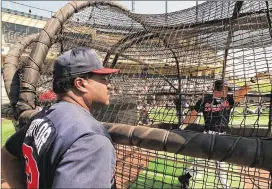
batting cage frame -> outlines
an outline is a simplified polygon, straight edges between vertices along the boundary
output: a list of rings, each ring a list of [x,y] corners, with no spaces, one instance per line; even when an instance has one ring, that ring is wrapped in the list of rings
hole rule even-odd
[[[5,87],[11,104],[2,105],[2,117],[15,120],[15,126],[28,123],[39,111],[40,107],[53,103],[54,98],[43,101],[39,97],[38,86],[45,87],[44,83],[52,83],[52,67],[54,59],[49,57],[52,51],[53,57],[76,46],[90,47],[99,52],[104,66],[121,69],[121,74],[112,77],[112,84],[124,90],[119,92],[117,88],[109,106],[95,111],[94,116],[104,124],[116,145],[117,155],[116,178],[118,188],[180,188],[179,176],[189,170],[192,175],[189,188],[271,188],[272,152],[269,148],[271,144],[271,121],[272,117],[271,76],[272,62],[271,6],[271,2],[207,2],[192,8],[168,14],[144,15],[133,13],[117,4],[110,2],[75,1],[69,3],[58,11],[47,23],[41,33],[28,36],[13,46],[4,60],[3,73]],[[253,77],[256,81],[257,93],[246,96],[245,103],[238,102],[244,108],[243,113],[234,113],[240,108],[234,108],[229,124],[229,130],[226,135],[208,134],[194,130],[182,130],[187,127],[183,122],[187,110],[195,104],[185,106],[184,99],[200,97],[210,91],[202,87],[212,88],[214,80],[219,79],[233,81],[234,85],[242,81],[246,83]],[[211,72],[210,78],[197,74]],[[170,104],[176,100],[177,102],[173,111]],[[258,102],[250,102],[249,98],[256,97]],[[249,105],[257,108],[251,114]],[[252,124],[248,122],[252,117],[256,118]],[[136,90],[140,85],[145,92]],[[194,83],[192,88],[187,87]],[[149,89],[144,88],[149,84]],[[251,62],[249,67],[247,61]]]

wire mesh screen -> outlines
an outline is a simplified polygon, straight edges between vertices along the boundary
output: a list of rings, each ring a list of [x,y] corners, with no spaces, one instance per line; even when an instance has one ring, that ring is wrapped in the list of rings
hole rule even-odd
[[[269,188],[271,181],[269,178],[269,172],[258,169],[250,168],[226,163],[222,165],[215,161],[210,161],[202,159],[162,152],[146,150],[141,148],[122,146],[118,144],[117,157],[118,157],[116,175],[118,188],[182,188],[178,177],[188,171],[193,174],[191,180],[190,178],[189,188]]]
[[[56,96],[52,90],[52,79],[53,81],[52,73],[54,62],[56,58],[60,53],[60,49],[57,44],[56,44],[51,47],[51,48],[47,56],[41,69],[40,70],[40,77],[37,84],[35,93],[36,95],[35,102],[37,106],[46,107],[47,107],[51,106],[54,101],[56,97]],[[21,52],[18,63],[19,64],[15,65],[17,69],[17,73],[15,75],[16,78],[18,74],[18,76],[21,81],[23,77],[22,74],[22,70],[25,66],[25,64],[35,41],[35,37],[25,48],[21,50]],[[18,130],[20,126],[18,120],[12,120],[16,131],[17,130]],[[37,34],[36,38],[39,35]]]
[[[55,45],[51,48],[52,60],[59,53],[75,47],[89,47],[96,50],[105,66],[121,69],[121,74],[111,76],[111,83],[114,88],[111,95],[111,102],[109,106],[95,111],[94,115],[99,121],[153,127],[164,129],[181,129],[185,127],[183,121],[199,99],[203,98],[207,94],[212,94],[215,80],[222,79],[228,81],[233,91],[238,90],[254,78],[256,82],[253,86],[251,91],[237,103],[231,111],[228,126],[228,134],[244,136],[271,137],[271,81],[272,65],[271,2],[224,2],[207,2],[195,7],[181,11],[165,14],[148,15],[131,13],[111,4],[100,2],[75,13],[62,27],[55,39]],[[163,152],[146,150],[141,148],[116,145],[117,155],[116,179],[118,188],[181,188],[180,176],[190,172],[189,188],[267,188],[271,186],[271,178],[269,172],[263,170],[226,163]],[[48,68],[44,67],[38,89],[41,93],[50,92],[52,81],[52,64],[48,63]],[[204,124],[203,114],[198,114],[196,122],[200,124]]]

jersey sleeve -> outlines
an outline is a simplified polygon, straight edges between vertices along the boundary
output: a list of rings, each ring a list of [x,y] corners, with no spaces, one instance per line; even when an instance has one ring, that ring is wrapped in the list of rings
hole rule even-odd
[[[202,98],[198,100],[193,109],[198,112],[202,112],[203,110],[202,105],[203,107],[203,98]]]
[[[22,152],[22,146],[24,139],[26,131],[25,127],[22,128],[15,133],[9,138],[8,139],[5,144],[5,146],[8,152],[15,156],[19,158],[21,156]]]
[[[72,145],[63,156],[56,169],[54,177],[52,188],[111,188],[111,182],[114,175],[115,163],[116,159],[115,154],[115,150],[112,144],[108,138],[104,136],[100,135],[86,135],[73,143]]]

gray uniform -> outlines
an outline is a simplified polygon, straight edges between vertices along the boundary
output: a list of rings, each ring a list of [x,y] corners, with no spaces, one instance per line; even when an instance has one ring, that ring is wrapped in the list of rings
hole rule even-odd
[[[114,173],[116,161],[114,145],[112,145],[110,136],[105,129],[88,111],[77,105],[66,102],[60,102],[55,104],[47,110],[41,112],[32,122],[25,134],[22,150],[25,166],[26,179],[28,188],[38,187],[39,188],[111,188],[114,181]],[[13,141],[21,137],[12,137]],[[8,143],[12,144],[11,138]]]

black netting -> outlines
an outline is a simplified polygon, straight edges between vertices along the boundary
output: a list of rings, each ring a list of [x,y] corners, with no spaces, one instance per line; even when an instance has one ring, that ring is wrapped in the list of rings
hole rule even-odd
[[[207,2],[195,7],[174,13],[150,15],[137,14],[125,11],[115,6],[98,3],[84,9],[75,14],[63,25],[61,30],[56,37],[55,43],[48,55],[48,60],[45,64],[37,90],[37,95],[47,92],[52,88],[52,64],[55,58],[59,53],[78,46],[94,48],[99,55],[105,66],[121,69],[121,73],[112,77],[111,82],[114,87],[109,106],[96,111],[94,115],[99,121],[114,123],[120,123],[166,129],[183,129],[187,126],[182,122],[200,98],[207,94],[212,94],[215,80],[224,78],[228,82],[233,91],[240,89],[253,78],[255,82],[251,90],[240,102],[235,104],[230,114],[227,133],[232,135],[266,137],[271,137],[271,101],[272,45],[271,22],[272,6],[271,2],[219,2]],[[117,154],[118,160],[116,170],[117,186],[121,188],[181,188],[179,177],[189,171],[192,177],[189,184],[190,188],[268,188],[271,184],[271,178],[268,171],[225,163],[162,152],[145,150],[140,148],[117,145]],[[204,124],[203,114],[198,114],[195,123]]]

